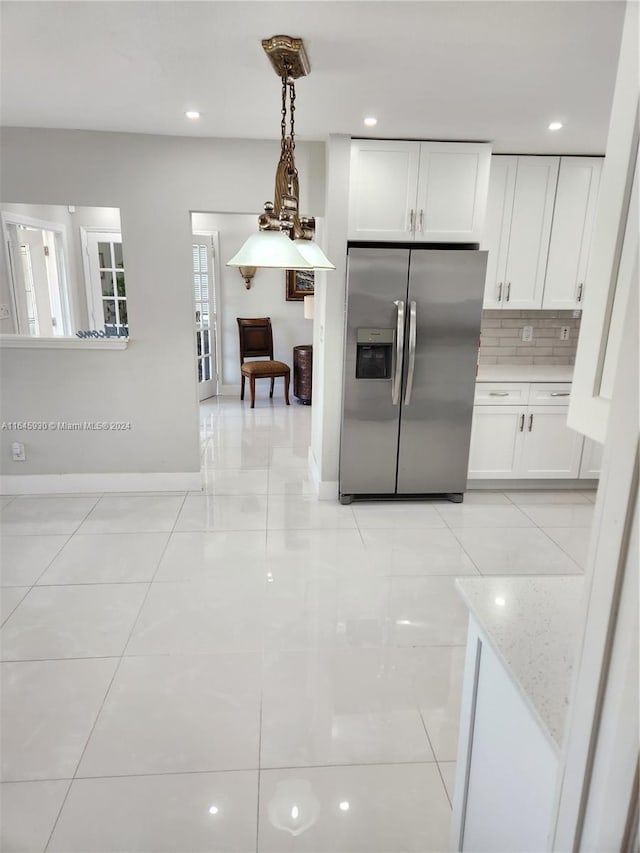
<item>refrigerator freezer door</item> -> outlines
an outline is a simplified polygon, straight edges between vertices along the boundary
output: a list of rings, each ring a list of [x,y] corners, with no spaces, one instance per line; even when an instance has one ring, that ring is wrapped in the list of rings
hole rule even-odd
[[[343,415],[340,458],[340,495],[393,494],[396,488],[396,470],[403,359],[404,317],[408,281],[409,249],[350,248],[348,254],[347,314]]]
[[[411,250],[408,301],[415,304],[415,316],[410,318],[409,336],[415,333],[415,355],[406,359],[406,374],[413,367],[411,392],[401,411],[397,488],[398,494],[457,493],[465,491],[479,336],[487,253],[476,251],[437,250]]]

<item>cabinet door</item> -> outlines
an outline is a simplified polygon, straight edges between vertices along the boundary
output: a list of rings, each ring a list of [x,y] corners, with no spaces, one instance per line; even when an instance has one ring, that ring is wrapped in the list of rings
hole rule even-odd
[[[585,438],[579,474],[580,478],[589,479],[595,479],[599,478],[601,467],[603,449],[603,445],[589,438]]]
[[[583,308],[584,288],[599,186],[602,158],[574,157],[561,157],[560,168],[552,225],[542,309],[557,310]]]
[[[507,479],[517,477],[525,420],[525,410],[521,406],[474,406],[471,436],[468,479]]]
[[[484,226],[490,168],[491,148],[490,144],[468,143],[424,142],[420,144],[420,161],[418,178],[416,240],[440,242],[480,242]]]
[[[553,747],[522,694],[489,644],[480,640],[479,662],[476,686],[475,714],[473,718],[467,781],[467,795],[461,844],[457,849],[474,853],[506,853],[548,850],[558,760]],[[470,620],[469,635],[474,636],[474,623]],[[458,755],[458,762],[464,763],[466,755]]]
[[[372,140],[353,140],[351,148],[351,158],[349,200],[349,219],[348,238],[354,240],[408,241],[413,239],[416,219],[416,194],[420,148],[420,143]]]
[[[503,307],[513,309],[541,309],[555,193],[560,157],[522,156],[518,158],[511,220],[506,271],[506,290],[503,301]]]
[[[579,472],[583,437],[566,426],[568,407],[546,406],[530,406],[527,411],[521,465],[520,476],[527,478],[549,479],[556,478],[577,478]]]
[[[488,256],[483,307],[487,309],[496,309],[502,307],[505,291],[505,278],[507,254],[514,193],[517,160],[516,156],[492,156],[491,162],[487,206],[484,231],[480,247],[489,252]]]

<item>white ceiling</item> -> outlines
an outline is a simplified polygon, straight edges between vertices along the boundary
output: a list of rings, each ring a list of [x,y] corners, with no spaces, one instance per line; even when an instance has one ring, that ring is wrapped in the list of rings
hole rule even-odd
[[[275,138],[279,133],[280,84],[261,48],[260,39],[281,33],[304,38],[311,64],[311,75],[297,82],[296,125],[299,138],[322,140],[330,133],[381,137],[493,141],[495,151],[514,153],[604,153],[624,9],[619,0],[450,0],[444,2],[388,0],[295,0],[127,2],[29,2],[10,0],[2,2],[1,119],[3,125],[48,127],[216,137]],[[197,108],[204,114],[197,125],[183,117],[186,109]],[[363,127],[362,118],[371,113],[380,119],[374,132]],[[548,122],[558,118],[566,124],[557,134],[547,131]]]

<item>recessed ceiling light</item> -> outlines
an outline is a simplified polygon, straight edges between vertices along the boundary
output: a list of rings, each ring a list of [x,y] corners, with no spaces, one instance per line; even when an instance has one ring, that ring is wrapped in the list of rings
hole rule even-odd
[[[559,121],[553,121],[548,125],[548,129],[552,131],[560,130],[563,126],[563,123]]]
[[[377,123],[377,118],[373,117],[366,117],[364,120],[364,124],[369,127],[374,127]]]
[[[188,119],[195,120],[199,119],[201,116],[200,112],[195,110],[189,110],[185,112],[185,115]]]

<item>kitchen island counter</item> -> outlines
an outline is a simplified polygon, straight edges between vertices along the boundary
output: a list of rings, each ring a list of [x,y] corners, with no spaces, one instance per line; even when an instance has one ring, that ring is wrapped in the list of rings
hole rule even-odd
[[[557,750],[562,739],[568,702],[581,597],[584,580],[582,576],[528,577],[459,578],[455,581],[459,592],[509,674]]]

